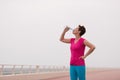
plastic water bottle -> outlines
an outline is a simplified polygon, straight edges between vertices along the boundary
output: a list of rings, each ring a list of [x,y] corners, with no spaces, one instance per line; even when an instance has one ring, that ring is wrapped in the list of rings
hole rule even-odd
[[[73,30],[73,28],[69,27],[70,30]]]

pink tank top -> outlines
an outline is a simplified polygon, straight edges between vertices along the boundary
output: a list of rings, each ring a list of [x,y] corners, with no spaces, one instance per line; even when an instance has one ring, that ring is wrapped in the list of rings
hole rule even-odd
[[[85,66],[85,61],[82,59],[80,58],[79,60],[79,57],[84,55],[85,48],[84,41],[86,39],[80,38],[75,44],[74,40],[75,42],[75,38],[71,38],[70,42],[71,44],[70,48],[71,52],[71,54],[70,65],[81,66]]]

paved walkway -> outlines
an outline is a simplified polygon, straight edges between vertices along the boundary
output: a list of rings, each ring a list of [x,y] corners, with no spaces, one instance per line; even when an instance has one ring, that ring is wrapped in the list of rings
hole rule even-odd
[[[95,71],[87,72],[87,80],[120,80],[120,69],[112,69],[110,70],[105,70]],[[48,79],[45,80],[70,80],[69,77],[70,76],[61,76],[63,77],[59,77]]]
[[[96,72],[92,72],[87,74],[87,80],[120,80],[120,69],[113,69],[109,70],[105,70]]]
[[[44,80],[70,80],[69,77],[70,76],[60,76],[62,77],[57,77],[46,79],[41,79]]]
[[[27,75],[29,74],[23,75],[10,76],[6,76],[0,77],[0,80],[70,80],[69,77],[69,76],[68,72],[60,72],[62,73],[58,72],[60,73],[54,73],[50,74],[52,73],[48,74],[50,73],[46,74],[31,74]],[[85,80],[120,80],[120,69],[92,69],[87,71],[87,76],[86,74],[87,79]]]

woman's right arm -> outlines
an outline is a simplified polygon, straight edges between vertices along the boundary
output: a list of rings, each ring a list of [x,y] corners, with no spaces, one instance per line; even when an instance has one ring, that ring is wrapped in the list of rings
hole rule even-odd
[[[70,39],[65,39],[64,37],[66,33],[69,29],[69,27],[66,27],[62,33],[60,39],[60,41],[66,43],[70,43]]]

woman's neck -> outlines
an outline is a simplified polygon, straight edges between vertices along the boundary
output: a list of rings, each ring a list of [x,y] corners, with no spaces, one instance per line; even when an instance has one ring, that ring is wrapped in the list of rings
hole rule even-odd
[[[75,35],[75,39],[77,40],[81,38],[81,36],[77,35]]]

